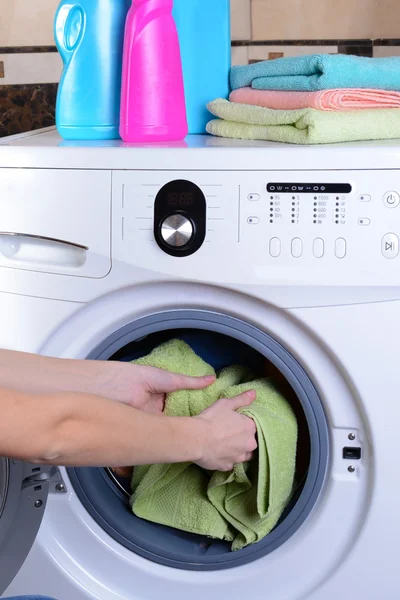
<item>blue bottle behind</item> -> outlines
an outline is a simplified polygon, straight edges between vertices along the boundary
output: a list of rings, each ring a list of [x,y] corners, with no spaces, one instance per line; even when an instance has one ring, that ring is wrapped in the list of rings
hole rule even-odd
[[[231,65],[231,43],[230,0],[174,0],[174,6],[173,13],[178,31],[180,41],[188,123],[190,134],[202,134],[206,132],[206,125],[212,117],[206,108],[207,103],[217,98],[228,98],[230,90],[229,81],[229,76]]]
[[[80,0],[78,5],[71,0],[62,0],[56,14],[54,26],[55,41],[64,63],[64,68],[57,95],[56,116],[56,125],[61,136],[67,140],[102,140],[119,138],[119,126],[123,44],[126,15],[131,4],[131,0]]]

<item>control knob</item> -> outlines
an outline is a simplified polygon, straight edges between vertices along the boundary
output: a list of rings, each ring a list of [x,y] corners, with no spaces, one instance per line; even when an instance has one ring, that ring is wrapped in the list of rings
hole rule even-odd
[[[172,248],[182,248],[190,243],[193,237],[195,232],[193,224],[191,220],[182,214],[173,214],[164,219],[161,225],[160,231],[161,237],[165,244]]]

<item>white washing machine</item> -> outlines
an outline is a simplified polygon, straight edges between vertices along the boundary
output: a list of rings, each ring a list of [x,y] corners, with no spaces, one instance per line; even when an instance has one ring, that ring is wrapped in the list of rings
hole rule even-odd
[[[122,143],[64,143],[53,129],[3,140],[0,146],[0,346],[57,357],[128,360],[171,335],[196,336],[204,346],[252,353],[278,372],[297,412],[301,429],[296,494],[275,530],[260,543],[233,554],[224,543],[185,534],[139,520],[129,511],[127,486],[105,469],[45,469],[0,459],[0,591],[6,596],[36,593],[64,600],[191,600],[251,599],[318,600],[396,598],[400,585],[397,549],[400,532],[398,509],[400,489],[399,383],[400,339],[400,147],[396,142],[304,148],[197,137],[180,144],[125,148]]]

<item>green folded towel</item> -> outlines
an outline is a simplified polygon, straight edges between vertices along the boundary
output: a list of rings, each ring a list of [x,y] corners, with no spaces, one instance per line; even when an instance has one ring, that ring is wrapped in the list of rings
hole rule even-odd
[[[237,550],[261,540],[274,528],[291,497],[294,481],[297,443],[297,420],[289,404],[274,386],[272,380],[262,379],[251,381],[251,373],[245,367],[231,366],[220,372],[214,385],[204,390],[181,391],[168,395],[164,414],[171,416],[196,416],[221,397],[233,397],[247,390],[255,389],[258,397],[253,404],[239,411],[255,420],[259,446],[257,456],[251,463],[236,465],[234,471],[227,473],[218,472],[210,473],[190,463],[136,467],[133,474],[131,506],[135,516],[185,531],[232,542],[232,550]],[[196,355],[184,341],[173,340],[157,348],[149,356],[134,362],[138,364],[152,366],[191,376],[215,375],[213,368]]]
[[[218,99],[208,104],[208,110],[219,119],[210,121],[207,126],[208,133],[220,137],[251,140],[264,140],[297,144],[323,144],[356,141],[391,139],[400,138],[400,109],[380,109],[331,112],[321,111],[309,108],[294,110],[275,110],[257,106],[234,103],[222,99]]]

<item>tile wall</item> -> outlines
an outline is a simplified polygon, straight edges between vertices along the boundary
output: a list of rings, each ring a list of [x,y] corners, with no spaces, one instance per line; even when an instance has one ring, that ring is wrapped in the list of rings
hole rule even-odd
[[[400,0],[231,0],[232,14],[232,55],[233,65],[310,53],[345,53],[380,57],[394,55],[400,56]],[[0,0],[6,7],[0,14],[0,137],[54,124],[55,102],[57,87],[62,69],[62,63],[54,45],[53,34],[53,18],[59,0]]]
[[[400,0],[231,0],[233,4],[233,64],[245,64],[251,62],[312,53],[343,53],[371,57],[400,56]]]

